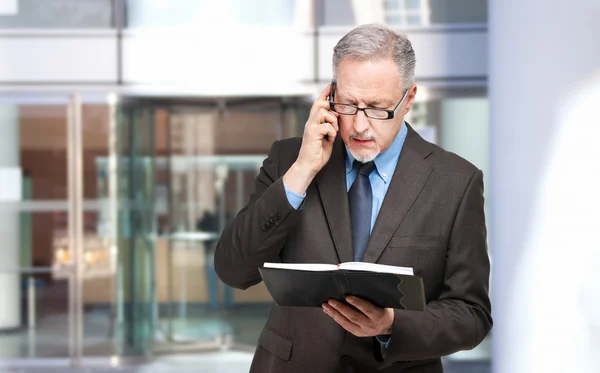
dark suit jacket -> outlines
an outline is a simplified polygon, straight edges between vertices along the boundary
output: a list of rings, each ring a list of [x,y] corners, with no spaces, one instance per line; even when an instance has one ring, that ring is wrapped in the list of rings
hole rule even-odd
[[[490,266],[487,251],[482,172],[462,158],[425,141],[410,127],[395,171],[368,243],[363,261],[413,267],[416,275],[423,276],[427,305],[425,312],[396,310],[391,339],[384,362],[378,362],[374,355],[372,338],[360,338],[348,333],[319,308],[280,307],[274,304],[267,322],[260,336],[251,371],[263,373],[272,372],[443,372],[440,357],[460,350],[471,349],[480,343],[492,327],[491,308],[488,292]],[[287,200],[282,177],[297,158],[302,139],[294,138],[275,142],[255,181],[256,190],[249,202],[222,234],[215,256],[215,268],[222,281],[234,287],[244,289],[262,281],[257,268],[265,262],[334,263],[353,261],[345,168],[345,146],[338,135],[330,160],[308,188],[302,210],[294,210]]]

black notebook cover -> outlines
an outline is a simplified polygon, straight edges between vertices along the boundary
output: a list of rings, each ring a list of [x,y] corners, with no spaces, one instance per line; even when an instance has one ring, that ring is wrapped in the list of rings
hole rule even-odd
[[[351,295],[362,298],[379,307],[421,311],[425,309],[425,302],[423,282],[421,278],[416,276],[349,270],[323,271],[308,271],[261,267],[259,271],[268,290],[277,304],[281,306],[312,307],[320,307],[331,298],[345,302],[345,297]]]

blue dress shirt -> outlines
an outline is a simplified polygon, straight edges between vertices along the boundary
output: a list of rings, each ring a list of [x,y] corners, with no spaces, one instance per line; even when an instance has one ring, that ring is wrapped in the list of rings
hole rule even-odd
[[[372,232],[375,223],[391,180],[397,165],[398,160],[408,132],[406,123],[403,123],[401,129],[392,143],[385,151],[377,156],[374,160],[377,169],[370,174],[369,178],[372,190],[373,199],[370,231]],[[358,164],[353,167],[354,159],[346,146],[346,183],[348,192],[357,176],[358,170]],[[289,203],[295,209],[299,209],[306,195],[300,195],[288,189],[284,186]],[[390,340],[389,336],[377,336],[376,338],[387,348]]]

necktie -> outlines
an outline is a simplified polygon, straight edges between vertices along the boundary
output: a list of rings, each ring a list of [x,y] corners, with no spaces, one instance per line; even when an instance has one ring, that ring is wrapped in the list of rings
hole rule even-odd
[[[370,235],[370,231],[372,208],[372,191],[369,176],[376,166],[373,161],[365,163],[360,163],[358,174],[348,193],[351,222],[352,240],[354,255],[354,261],[361,261],[367,245]]]

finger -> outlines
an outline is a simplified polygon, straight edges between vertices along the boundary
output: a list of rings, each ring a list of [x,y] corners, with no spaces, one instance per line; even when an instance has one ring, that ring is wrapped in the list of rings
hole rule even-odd
[[[335,115],[336,113],[326,109],[320,109],[320,114],[324,120],[330,123],[337,132],[339,129],[338,121],[338,117]]]
[[[321,110],[324,110],[328,112],[337,117],[339,114],[331,110],[329,101],[322,100],[318,100],[313,103],[311,110],[310,116],[319,115],[321,115]]]
[[[328,315],[341,326],[346,330],[356,335],[360,334],[361,330],[360,326],[354,323],[339,312],[334,308],[327,304],[323,304],[323,308],[324,312]]]
[[[356,297],[352,296],[349,296],[345,298],[348,302],[359,310],[371,320],[377,319],[381,316],[383,309],[379,308],[375,306],[371,303],[361,298]]]
[[[328,141],[332,142],[336,139],[337,133],[333,127],[329,122],[323,122],[318,126],[317,131],[317,139],[323,139],[326,135],[327,137]]]
[[[346,318],[355,324],[362,326],[367,326],[367,323],[371,320],[363,314],[352,307],[344,304],[336,300],[330,299],[328,304],[336,310]]]
[[[331,92],[331,84],[328,84],[315,100],[311,108],[311,112],[312,112],[319,108],[324,108],[328,109],[329,107],[329,102],[328,97]]]

